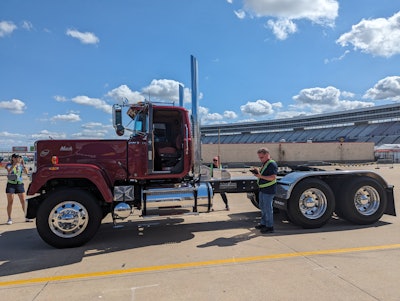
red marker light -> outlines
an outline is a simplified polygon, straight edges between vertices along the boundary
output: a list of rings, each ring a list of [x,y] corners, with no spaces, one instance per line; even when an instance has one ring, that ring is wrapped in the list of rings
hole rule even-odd
[[[59,162],[58,157],[56,156],[52,156],[51,160],[52,164],[58,164]]]

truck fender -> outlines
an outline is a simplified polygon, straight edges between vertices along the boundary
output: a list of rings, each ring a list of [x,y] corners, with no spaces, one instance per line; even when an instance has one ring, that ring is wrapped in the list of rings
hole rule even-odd
[[[26,195],[33,195],[41,192],[42,187],[44,187],[47,182],[53,179],[87,179],[95,185],[103,197],[106,202],[113,202],[113,195],[111,189],[110,190],[111,184],[107,176],[98,166],[91,164],[58,164],[56,165],[51,165],[42,167],[35,172],[33,176]]]
[[[278,180],[278,184],[277,189],[276,198],[288,200],[289,199],[294,188],[298,183],[304,179],[312,177],[317,178],[336,177],[353,175],[356,176],[364,176],[372,178],[376,180],[380,183],[384,189],[388,189],[390,187],[384,179],[378,174],[374,172],[367,170],[335,170],[333,171],[305,171],[293,172],[286,175]]]

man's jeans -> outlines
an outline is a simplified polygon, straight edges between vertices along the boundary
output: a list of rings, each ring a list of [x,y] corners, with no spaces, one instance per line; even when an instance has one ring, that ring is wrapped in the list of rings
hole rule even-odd
[[[272,207],[273,202],[274,194],[267,194],[260,191],[259,194],[259,207],[261,211],[261,219],[260,224],[269,227],[273,227],[273,205]]]

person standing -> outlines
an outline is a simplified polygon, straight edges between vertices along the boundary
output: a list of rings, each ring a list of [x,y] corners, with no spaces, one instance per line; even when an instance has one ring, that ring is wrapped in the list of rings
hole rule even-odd
[[[22,157],[16,154],[11,155],[11,163],[6,164],[7,174],[7,181],[6,192],[8,205],[7,203],[7,209],[8,219],[7,224],[10,225],[13,223],[11,215],[12,214],[12,210],[14,194],[18,195],[22,208],[25,214],[25,192],[22,174],[24,171],[27,175],[28,172],[24,164]],[[28,222],[31,220],[27,219],[25,220]]]
[[[210,164],[210,169],[211,173],[210,176],[213,177],[213,171],[215,168],[220,169],[222,169],[222,165],[219,161],[219,157],[217,156],[213,158],[213,161],[211,165]],[[225,204],[225,208],[228,212],[230,209],[228,204],[228,200],[225,192],[221,192],[220,194],[222,199]]]
[[[260,230],[261,233],[274,233],[273,208],[273,199],[276,192],[277,186],[276,181],[278,170],[278,166],[276,162],[272,160],[268,148],[262,148],[257,151],[258,157],[262,164],[261,169],[254,169],[254,175],[258,178],[257,181],[259,188],[259,205],[261,212],[261,219],[260,224],[255,227],[255,228]]]

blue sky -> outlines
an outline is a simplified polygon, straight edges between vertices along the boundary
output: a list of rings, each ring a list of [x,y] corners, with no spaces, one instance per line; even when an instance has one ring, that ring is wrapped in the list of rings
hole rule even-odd
[[[78,139],[89,138],[103,139],[116,138],[111,122],[111,106],[125,99],[133,103],[145,99],[155,101],[178,101],[178,82],[185,86],[185,107],[190,108],[190,54],[198,59],[201,125],[274,119],[375,106],[400,101],[400,6],[394,0],[239,0],[72,0],[66,1],[44,0],[0,0],[0,151],[8,150],[13,146],[31,146],[37,139],[58,138]]]

